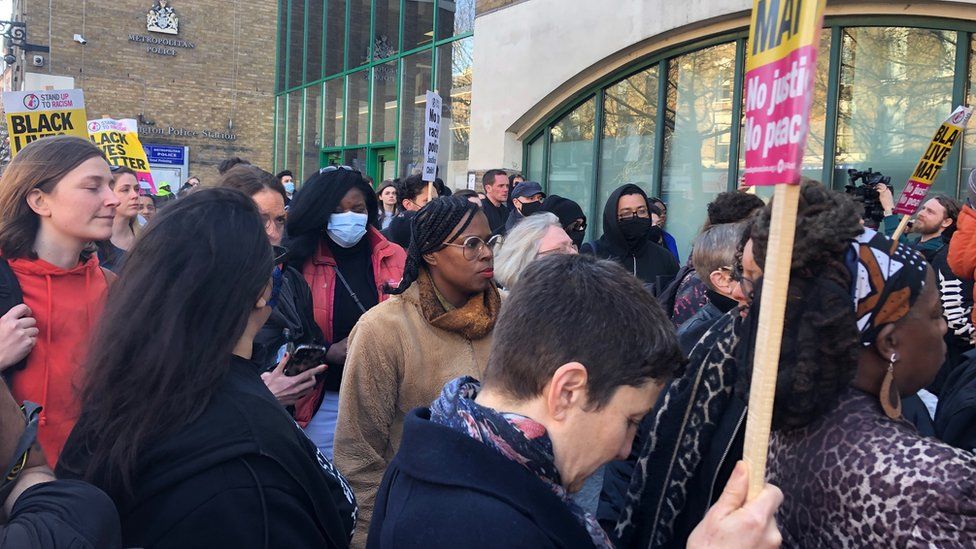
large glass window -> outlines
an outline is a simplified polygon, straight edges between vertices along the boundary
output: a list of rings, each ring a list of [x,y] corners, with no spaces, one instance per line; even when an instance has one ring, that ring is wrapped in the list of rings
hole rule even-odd
[[[346,129],[345,133],[346,143],[350,145],[368,143],[369,103],[368,91],[369,79],[369,70],[364,70],[350,75],[346,78],[347,84],[346,91],[347,95],[346,118]]]
[[[962,195],[966,192],[966,186],[970,173],[976,169],[976,121],[970,121],[970,128],[965,134],[963,155],[962,156],[962,167],[959,179],[959,194]],[[967,89],[968,93],[966,103],[971,106],[976,105],[976,34],[970,38],[969,46],[969,68]]]
[[[426,91],[430,89],[432,70],[432,52],[428,50],[404,58],[403,63],[401,87],[400,110],[399,168],[398,175],[402,177],[419,172],[422,166],[422,149],[424,138],[424,112],[426,100]]]
[[[679,243],[690,243],[705,218],[705,205],[717,194],[728,189],[729,149],[732,117],[735,58],[735,44],[728,43],[693,52],[673,59],[668,63],[667,90],[661,195],[669,209],[667,229]]]
[[[439,41],[454,35],[459,35],[473,30],[475,11],[475,0],[440,0],[438,4],[439,9],[438,18],[438,24],[437,37]]]
[[[321,127],[322,123],[322,109],[321,84],[304,89],[306,94],[305,99],[303,145],[304,155],[302,172],[295,174],[295,178],[303,180],[308,175],[319,168],[319,156],[322,145]]]
[[[444,127],[439,158],[441,174],[453,186],[466,186],[470,105],[472,35],[476,0],[271,0],[278,5],[276,77],[276,134],[275,169],[319,166],[320,158],[335,163],[362,162],[362,169],[371,176],[390,175],[399,176],[418,170],[423,139],[425,92],[438,88],[444,100]],[[285,91],[301,92],[306,100],[304,106]],[[434,73],[439,54],[440,73]]]
[[[366,64],[370,59],[371,42],[370,38],[371,12],[371,0],[349,0],[349,33],[346,66],[348,70]]]
[[[375,0],[375,23],[373,60],[388,59],[398,53],[399,41],[400,9],[400,0]]]
[[[307,24],[306,43],[305,82],[314,82],[323,77],[323,63],[324,5],[323,0],[307,0]]]
[[[843,30],[843,45],[838,106],[837,139],[834,174],[835,184],[847,182],[847,169],[863,170],[870,167],[890,177],[898,193],[904,186],[936,130],[953,109],[952,101],[956,36],[955,32],[905,28],[848,28]],[[933,191],[944,192],[951,186],[953,195],[955,183],[943,176],[936,180]]]
[[[346,30],[346,0],[328,0],[326,11],[325,59],[326,75],[333,75],[344,71],[344,61]]]
[[[344,78],[336,78],[325,82],[323,147],[330,147],[339,146],[344,144],[343,135],[343,127],[345,118],[344,99]]]
[[[433,26],[434,2],[430,0],[404,0],[404,28],[403,47],[406,52],[421,46],[433,43],[434,30]]]
[[[304,2],[292,0],[289,12],[289,29],[288,33],[289,37],[289,53],[287,86],[290,88],[299,86],[303,83],[304,71],[304,58],[305,38],[304,31],[305,17]]]
[[[288,34],[287,19],[288,7],[288,0],[279,0],[278,5],[278,9],[279,17],[282,22],[279,26],[278,31],[277,58],[277,68],[276,73],[277,77],[276,86],[276,90],[281,91],[287,88]]]
[[[470,121],[473,39],[469,38],[441,46],[437,49],[437,82],[436,89],[443,99],[440,146],[438,161],[440,177],[448,185],[454,188],[467,188],[468,153],[470,137]]]
[[[288,94],[286,141],[285,161],[282,165],[284,169],[288,169],[300,174],[303,155],[302,146],[302,111],[304,99],[304,90],[296,90]]]
[[[734,178],[743,166],[744,146],[731,147],[733,125],[738,125],[740,142],[744,93],[734,83],[742,80],[745,58],[736,54],[747,51],[745,30],[730,35],[728,42],[647,60],[629,76],[602,84],[591,92],[602,99],[598,148],[584,130],[592,126],[594,99],[590,95],[565,116],[551,119],[526,139],[527,176],[542,178],[550,193],[564,194],[580,202],[597,234],[604,202],[615,187],[628,182],[641,184],[648,192],[657,191],[669,206],[668,231],[674,235],[684,256],[704,219],[706,204],[719,193],[737,188]],[[901,191],[937,127],[954,108],[953,97],[968,89],[967,104],[976,104],[976,25],[964,22],[944,23],[928,21],[936,29],[899,26],[845,27],[842,20],[829,21],[820,38],[807,146],[803,160],[803,174],[841,189],[848,181],[847,169],[873,169],[890,176],[896,193]],[[976,130],[966,134],[964,151],[952,154],[931,192],[958,196],[960,184],[976,166]],[[957,62],[968,57],[968,72],[955,70]],[[544,148],[546,131],[552,135],[547,159]],[[600,164],[595,183],[589,170]],[[767,198],[770,190],[761,187],[756,193]]]
[[[635,183],[651,193],[651,185],[654,179],[654,168],[659,85],[658,64],[604,89],[604,119],[602,136],[600,173],[595,213],[593,223],[595,227],[602,227],[603,206],[615,189],[624,184]]]
[[[276,121],[275,144],[275,158],[276,166],[280,166],[284,164],[287,135],[286,133],[287,125],[287,96],[283,95],[279,95],[276,99]]]
[[[528,147],[528,167],[524,174],[528,180],[533,181],[542,182],[544,178],[544,169],[545,165],[544,154],[545,136],[538,136]]]
[[[394,141],[396,137],[397,97],[397,61],[373,67],[372,112],[372,142],[378,142]]]
[[[548,193],[575,199],[586,213],[595,206],[593,199],[594,167],[593,143],[595,132],[595,98],[591,98],[566,115],[551,128],[550,154],[551,160],[548,176]],[[590,226],[588,230],[592,236],[600,236],[602,229]]]

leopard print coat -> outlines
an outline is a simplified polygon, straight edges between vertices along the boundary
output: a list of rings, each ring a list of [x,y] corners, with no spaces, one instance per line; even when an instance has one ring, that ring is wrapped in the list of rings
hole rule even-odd
[[[781,488],[785,498],[777,517],[785,547],[976,547],[976,456],[929,438],[922,438],[906,420],[893,421],[884,416],[876,397],[849,388],[841,395],[839,404],[824,417],[801,429],[773,434],[770,442],[767,481]]]

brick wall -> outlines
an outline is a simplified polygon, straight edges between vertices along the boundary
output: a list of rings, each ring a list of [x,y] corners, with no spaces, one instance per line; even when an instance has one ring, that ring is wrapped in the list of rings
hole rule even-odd
[[[143,136],[145,142],[174,144],[190,146],[190,171],[208,183],[215,182],[217,163],[230,156],[240,156],[270,170],[272,161],[274,101],[276,2],[236,2],[228,0],[174,0],[170,2],[180,18],[178,35],[151,33],[146,30],[146,14],[153,4],[153,0],[52,0],[50,13],[48,0],[23,0],[23,20],[28,24],[29,42],[51,46],[43,68],[27,66],[27,71],[74,77],[76,86],[84,89],[89,117],[137,118],[141,113],[166,135]],[[195,48],[152,46],[176,51],[176,56],[146,52],[150,44],[130,41],[129,34],[192,42]],[[237,140],[212,139],[200,135],[205,131],[237,135]],[[169,127],[196,131],[196,137],[169,135]],[[73,34],[82,34],[88,42],[85,46],[73,41]]]

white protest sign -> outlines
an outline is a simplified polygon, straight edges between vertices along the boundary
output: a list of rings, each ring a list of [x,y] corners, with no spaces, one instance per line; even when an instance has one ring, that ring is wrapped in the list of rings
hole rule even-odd
[[[439,143],[440,126],[442,107],[442,100],[439,95],[431,91],[427,91],[426,94],[424,145],[423,151],[424,157],[422,176],[423,181],[433,182],[437,174],[437,162]]]

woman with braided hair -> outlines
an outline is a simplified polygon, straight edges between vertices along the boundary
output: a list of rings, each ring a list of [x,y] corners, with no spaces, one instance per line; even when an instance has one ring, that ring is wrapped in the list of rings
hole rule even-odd
[[[363,547],[376,493],[386,468],[399,447],[404,418],[413,407],[427,406],[437,397],[445,383],[460,376],[481,376],[487,363],[491,338],[501,301],[493,279],[493,253],[488,242],[491,233],[487,218],[478,206],[463,198],[441,197],[425,205],[411,221],[412,236],[401,284],[390,292],[395,296],[364,314],[352,332],[341,390],[335,449],[335,463],[350,481],[360,506],[360,526],[352,545]]]

